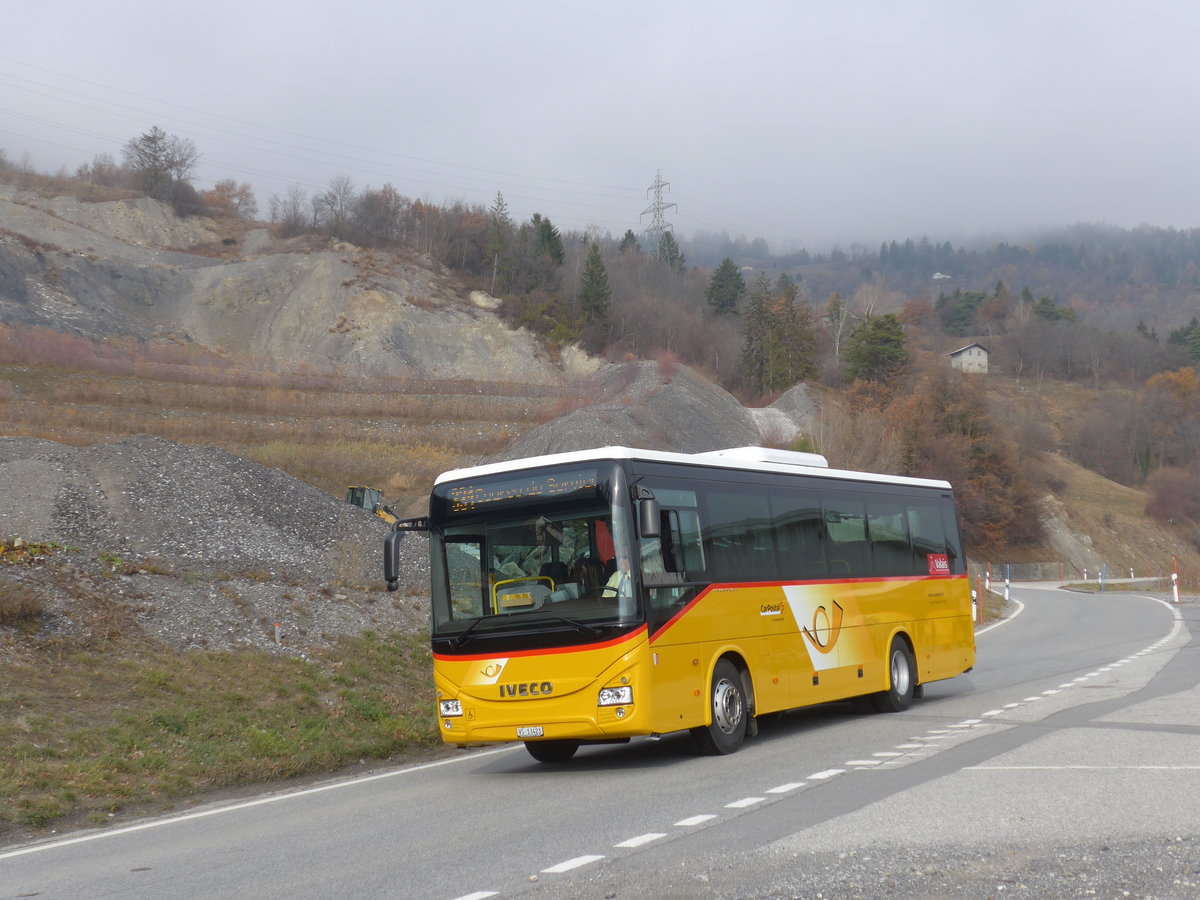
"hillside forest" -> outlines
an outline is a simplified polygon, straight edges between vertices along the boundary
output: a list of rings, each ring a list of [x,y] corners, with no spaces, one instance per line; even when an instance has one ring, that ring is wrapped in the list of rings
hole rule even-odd
[[[752,405],[768,402],[802,381],[822,390],[820,424],[801,448],[822,451],[838,466],[948,479],[957,486],[967,538],[978,546],[1008,548],[1035,545],[1040,538],[1036,500],[1052,487],[1038,458],[1055,451],[1120,484],[1146,488],[1150,515],[1189,527],[1200,547],[1200,231],[1079,225],[1020,240],[979,240],[957,246],[924,238],[772,256],[764,241],[701,233],[688,237],[662,232],[561,231],[542,213],[516,222],[500,192],[487,205],[452,200],[438,204],[405,196],[391,185],[361,187],[342,174],[314,195],[296,185],[260,206],[250,184],[227,179],[202,192],[192,184],[199,151],[191,142],[155,128],[128,141],[121,162],[103,153],[75,172],[41,175],[0,155],[0,180],[46,191],[72,192],[88,200],[142,194],[169,202],[180,216],[206,215],[237,224],[266,219],[280,237],[347,243],[401,256],[419,255],[472,289],[498,296],[505,319],[541,335],[552,351],[574,342],[609,360],[652,358],[693,367]],[[990,351],[989,376],[966,375],[948,366],[948,352],[974,341]],[[1056,403],[1061,384],[1087,390],[1087,404]]]

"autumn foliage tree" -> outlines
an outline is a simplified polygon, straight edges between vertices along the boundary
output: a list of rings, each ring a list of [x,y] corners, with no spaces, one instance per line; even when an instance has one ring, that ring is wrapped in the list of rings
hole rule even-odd
[[[204,193],[203,200],[206,208],[220,215],[248,220],[253,219],[258,213],[257,203],[251,186],[247,183],[238,184],[234,179],[228,178],[217,182],[213,189]]]

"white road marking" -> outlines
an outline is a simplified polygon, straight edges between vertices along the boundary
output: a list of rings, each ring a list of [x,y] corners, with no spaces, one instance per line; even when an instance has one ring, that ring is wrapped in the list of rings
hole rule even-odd
[[[491,891],[480,891],[470,894],[464,895],[454,900],[483,900],[490,897],[497,896],[499,892]]]
[[[561,874],[600,860],[605,857],[602,855],[585,855],[570,859],[540,871],[544,874]]]
[[[767,790],[766,793],[771,794],[781,794],[786,793],[804,786],[806,782],[790,782]]]
[[[756,805],[765,801],[764,797],[748,797],[726,804],[725,807],[728,808],[741,809]]]
[[[477,752],[422,764],[334,782],[307,789],[293,791],[175,816],[39,844],[0,854],[0,860],[37,852],[64,847],[218,815],[350,787],[480,758],[516,750],[517,746],[507,745],[497,749]]]
[[[1077,771],[1115,771],[1136,770],[1159,771],[1195,771],[1200,770],[1200,765],[1040,765],[1031,765],[1027,766],[980,766],[966,767],[964,771]]]
[[[1026,605],[1013,597],[1012,601],[1017,607],[1012,616],[1001,619],[989,625],[975,631],[976,637],[1004,624],[1011,622],[1024,611]]]
[[[701,814],[678,821],[673,824],[677,827],[691,827],[711,820],[718,817],[712,814]]]
[[[651,832],[635,837],[614,845],[616,848],[633,848],[640,847],[667,836],[666,834],[662,833]]]
[[[812,774],[807,778],[814,780],[825,780],[844,773],[845,770],[841,769],[831,769]]]

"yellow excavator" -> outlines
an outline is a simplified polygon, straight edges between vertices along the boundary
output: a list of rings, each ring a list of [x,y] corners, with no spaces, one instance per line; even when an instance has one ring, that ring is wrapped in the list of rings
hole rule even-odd
[[[351,504],[372,512],[376,516],[389,524],[393,524],[397,521],[398,517],[393,509],[385,504],[383,493],[379,490],[371,487],[361,486],[348,486],[346,500]]]

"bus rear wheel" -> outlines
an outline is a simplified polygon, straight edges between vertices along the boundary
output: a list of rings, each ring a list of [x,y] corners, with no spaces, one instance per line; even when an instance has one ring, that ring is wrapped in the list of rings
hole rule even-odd
[[[579,741],[565,740],[550,740],[546,741],[526,741],[525,746],[530,755],[539,762],[548,763],[564,762],[569,760],[574,756],[580,745]]]
[[[915,662],[912,652],[904,639],[898,636],[893,638],[888,656],[889,664],[889,688],[876,694],[872,698],[875,708],[881,712],[900,712],[909,708],[912,704],[916,689],[917,676]]]
[[[748,709],[743,681],[741,675],[735,666],[727,660],[722,660],[716,664],[713,674],[710,695],[712,710],[712,720],[710,725],[690,729],[693,739],[700,750],[707,755],[723,755],[733,753],[740,747],[747,733],[748,719]]]

